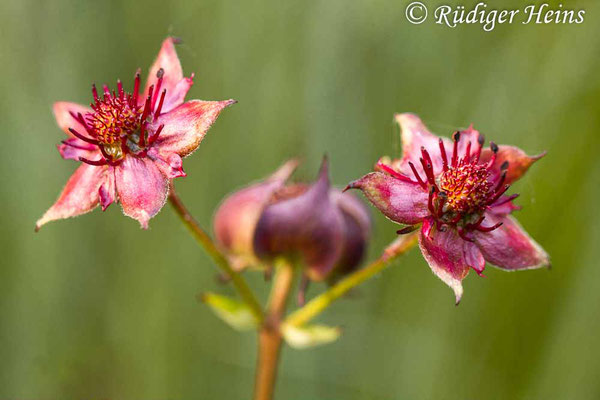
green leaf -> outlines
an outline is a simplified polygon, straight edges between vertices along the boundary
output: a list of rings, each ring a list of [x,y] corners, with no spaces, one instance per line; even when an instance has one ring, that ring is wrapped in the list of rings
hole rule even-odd
[[[287,324],[283,324],[281,327],[281,331],[286,343],[295,348],[299,349],[303,349],[330,343],[338,339],[341,334],[341,329],[338,327],[331,327],[323,325],[310,325],[298,326]]]
[[[258,322],[250,309],[246,304],[222,295],[211,293],[204,293],[201,298],[204,303],[206,303],[217,316],[231,327],[239,331],[246,331],[258,328]]]

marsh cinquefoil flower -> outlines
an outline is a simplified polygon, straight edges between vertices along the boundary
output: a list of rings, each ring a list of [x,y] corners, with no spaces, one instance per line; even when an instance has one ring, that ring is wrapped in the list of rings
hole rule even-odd
[[[518,196],[505,194],[511,184],[520,178],[534,162],[544,154],[532,157],[515,147],[491,144],[489,149],[484,147],[484,137],[472,128],[454,133],[452,141],[431,134],[418,117],[411,114],[400,114],[395,117],[402,130],[403,158],[398,160],[381,159],[373,172],[349,184],[349,188],[359,188],[373,204],[389,219],[408,226],[398,232],[403,234],[420,227],[419,244],[424,257],[434,273],[454,290],[457,304],[461,298],[463,290],[461,283],[472,267],[479,275],[483,272],[486,261],[502,269],[511,271],[549,266],[549,258],[545,251],[526,233],[510,213],[519,208],[511,202]]]
[[[147,228],[149,219],[158,213],[166,201],[169,179],[186,176],[182,168],[182,158],[196,150],[206,133],[223,108],[235,102],[234,100],[218,101],[192,100],[184,103],[185,96],[193,83],[193,76],[185,78],[174,46],[177,41],[173,38],[167,38],[163,43],[157,58],[151,67],[145,87],[140,94],[140,73],[135,74],[133,93],[126,93],[120,80],[115,91],[111,91],[105,84],[99,94],[96,85],[92,85],[93,103],[88,107],[68,102],[58,102],[54,104],[54,113],[58,124],[68,136],[58,147],[61,157],[82,162],[69,180],[56,202],[36,223],[36,230],[48,222],[87,213],[100,204],[103,211],[114,201],[120,202],[125,214],[139,221],[143,228]]]
[[[289,257],[305,267],[305,275],[314,281],[332,280],[355,269],[359,264],[365,251],[370,231],[370,218],[364,205],[356,197],[330,187],[326,160],[322,165],[318,180],[310,184],[286,182],[298,164],[291,160],[265,180],[240,190],[227,197],[219,207],[214,218],[214,227],[216,240],[238,270],[247,266],[269,265],[272,259],[279,256]]]

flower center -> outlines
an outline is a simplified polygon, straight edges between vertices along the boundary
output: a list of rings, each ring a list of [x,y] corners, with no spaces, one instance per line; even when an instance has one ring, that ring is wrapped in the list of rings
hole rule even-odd
[[[164,71],[160,69],[157,74],[156,91],[154,85],[150,86],[145,100],[141,105],[138,99],[139,95],[140,79],[139,72],[135,77],[133,93],[126,93],[120,81],[117,82],[117,92],[111,92],[107,86],[103,85],[103,96],[99,97],[96,87],[92,85],[92,92],[94,101],[91,105],[93,111],[84,115],[71,113],[72,117],[84,127],[86,135],[69,127],[69,131],[76,137],[88,143],[97,145],[103,157],[99,160],[90,160],[80,157],[80,161],[93,165],[118,165],[128,153],[142,158],[158,137],[164,126],[160,125],[154,132],[149,132],[150,124],[159,117],[166,93],[166,88],[158,96],[162,83]]]
[[[448,210],[462,214],[469,214],[481,211],[487,204],[493,184],[489,179],[490,173],[484,165],[476,164],[466,164],[451,168],[441,174],[438,185],[440,191],[444,193],[446,197],[445,206]]]

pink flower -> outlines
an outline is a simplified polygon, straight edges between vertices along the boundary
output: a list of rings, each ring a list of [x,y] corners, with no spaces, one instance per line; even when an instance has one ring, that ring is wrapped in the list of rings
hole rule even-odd
[[[184,98],[193,83],[193,76],[185,78],[175,50],[176,39],[169,37],[163,43],[157,58],[151,68],[144,90],[140,94],[140,73],[136,73],[132,94],[125,91],[122,84],[118,80],[116,93],[104,85],[101,95],[92,85],[93,103],[88,107],[68,102],[58,102],[54,104],[54,113],[58,124],[68,136],[57,148],[63,158],[82,162],[68,181],[57,201],[36,223],[36,230],[46,223],[54,220],[77,216],[88,212],[101,205],[103,212],[112,202],[119,201],[125,215],[138,220],[143,228],[148,228],[148,221],[160,211],[167,198],[169,181],[174,178],[187,176],[182,168],[182,158],[194,152],[223,108],[233,104],[235,100],[217,101],[190,100],[184,103]]]
[[[219,207],[214,218],[214,227],[216,240],[237,270],[249,266],[268,266],[275,257],[282,256],[291,258],[305,267],[306,277],[319,282],[325,279],[332,281],[357,268],[365,251],[370,230],[370,219],[364,205],[353,196],[330,187],[326,162],[324,162],[317,180],[312,184],[286,182],[298,164],[290,160],[271,176],[265,180],[240,190],[227,197]]]
[[[419,244],[423,255],[434,273],[454,290],[457,305],[463,293],[462,282],[471,268],[481,275],[487,262],[508,271],[537,268],[549,265],[549,258],[545,251],[530,237],[509,213],[520,208],[511,202],[519,195],[505,195],[510,185],[521,177],[533,163],[545,154],[529,157],[520,149],[510,146],[498,146],[492,142],[489,149],[483,147],[485,137],[471,127],[464,131],[454,133],[453,140],[438,137],[430,133],[418,117],[411,114],[400,114],[395,117],[402,130],[403,157],[399,160],[380,159],[376,167],[377,171],[349,184],[348,188],[358,188],[387,217],[396,223],[409,225],[397,233],[407,233],[420,227]]]

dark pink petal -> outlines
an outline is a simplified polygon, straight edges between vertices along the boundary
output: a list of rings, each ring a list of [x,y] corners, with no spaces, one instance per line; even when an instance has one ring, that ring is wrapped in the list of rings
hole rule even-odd
[[[519,179],[523,175],[524,175],[532,164],[544,156],[545,152],[535,156],[529,156],[522,150],[514,146],[500,145],[495,162],[492,166],[491,171],[496,177],[500,176],[503,163],[508,162],[508,168],[505,183],[507,184],[511,184]],[[489,161],[493,153],[489,148],[483,150],[481,158],[482,162],[486,162]]]
[[[422,187],[415,183],[406,182],[380,172],[374,172],[366,175],[358,180],[350,183],[347,187],[361,189],[368,200],[388,218],[398,223],[411,225],[419,223],[429,214],[428,205],[428,194]]]
[[[168,190],[168,180],[160,171],[153,161],[147,158],[139,158],[128,156],[115,168],[116,191],[123,209],[124,214],[139,221],[143,229],[147,229],[149,220],[158,213],[166,201]]]
[[[161,171],[167,178],[172,179],[179,177],[185,177],[186,175],[182,167],[182,161],[181,157],[177,154],[171,153],[163,157],[155,148],[151,148],[148,152],[148,157],[153,160]]]
[[[105,180],[106,174],[108,167],[103,167],[93,166],[86,164],[81,164],[68,181],[59,197],[52,207],[36,222],[36,231],[40,229],[46,223],[54,220],[67,218],[77,216],[88,212],[94,209],[99,203],[99,199],[98,190]]]
[[[150,130],[154,131],[159,126],[164,124],[164,128],[154,145],[161,154],[176,153],[183,157],[187,156],[196,150],[209,128],[216,120],[222,109],[236,102],[235,100],[217,101],[210,101],[192,100],[181,105],[168,113],[161,115]]]
[[[70,159],[78,161],[82,157],[91,160],[97,160],[103,157],[102,156],[97,146],[87,143],[75,137],[72,137],[65,140],[60,144],[57,145],[57,148],[63,159]]]
[[[76,115],[80,113],[84,116],[88,113],[92,112],[91,108],[71,102],[54,102],[53,109],[54,115],[58,125],[65,133],[71,137],[75,137],[67,130],[71,127],[83,135],[88,136],[86,132],[85,127],[75,120],[71,114],[72,113]]]
[[[179,87],[176,86],[184,79],[181,65],[175,49],[176,39],[172,37],[168,37],[163,42],[157,57],[149,71],[145,89],[139,101],[142,105],[148,95],[149,87],[152,85],[156,86],[158,79],[157,74],[161,67],[164,72],[160,92],[164,89],[166,89],[165,105],[168,105],[169,109],[173,108],[182,103],[186,93],[191,85],[191,80]]]
[[[439,143],[440,138],[429,131],[418,116],[409,113],[395,114],[395,120],[399,125],[401,130],[402,148],[403,156],[399,163],[395,166],[403,173],[411,177],[414,176],[408,163],[411,161],[424,180],[425,176],[420,159],[422,157],[421,148],[423,147],[427,150],[433,163],[434,173],[438,174],[442,171],[443,165]],[[442,137],[447,156],[451,155],[452,147],[452,142],[448,139]]]
[[[477,245],[488,262],[500,268],[508,270],[532,269],[551,265],[550,264],[549,256],[524,230],[515,219],[510,216],[500,216],[487,212],[483,225],[486,226],[492,226],[499,222],[504,224],[491,232],[482,232],[474,231],[473,236]]]
[[[422,253],[435,275],[452,288],[455,294],[456,304],[460,302],[463,293],[462,280],[467,276],[470,267],[482,271],[483,266],[481,254],[477,254],[478,250],[469,243],[460,238],[455,229],[448,229],[444,233],[435,228],[431,229],[429,236],[422,231],[425,229],[425,223],[419,237],[419,243]]]
[[[309,278],[313,280],[323,280],[331,272],[340,256],[342,248],[343,224],[343,218],[337,207],[329,199],[329,183],[326,164],[323,164],[318,181],[303,193],[290,199],[280,201],[266,206],[257,224],[254,236],[254,249],[257,256],[261,258],[272,259],[278,256],[300,256]]]
[[[233,193],[223,201],[216,211],[213,222],[216,241],[219,245],[229,256],[234,265],[239,269],[251,264],[258,264],[253,248],[253,240],[255,228],[263,209],[272,196],[274,192],[281,188],[299,164],[295,159],[286,163],[267,179]]]

